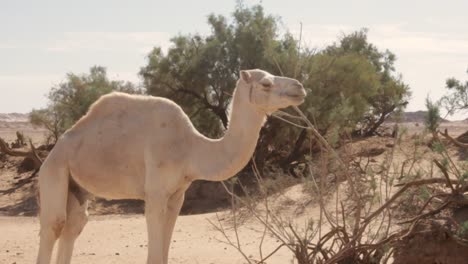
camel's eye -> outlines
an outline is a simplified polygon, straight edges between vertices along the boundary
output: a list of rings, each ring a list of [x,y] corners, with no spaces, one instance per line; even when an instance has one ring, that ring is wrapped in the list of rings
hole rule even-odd
[[[270,91],[273,86],[274,85],[270,82],[265,82],[261,83],[261,84],[264,91]]]

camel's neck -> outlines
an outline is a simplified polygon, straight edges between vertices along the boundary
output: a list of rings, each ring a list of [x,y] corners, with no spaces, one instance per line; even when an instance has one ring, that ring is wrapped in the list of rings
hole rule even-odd
[[[212,181],[220,181],[225,180],[233,176],[242,169],[249,161],[255,149],[259,135],[260,130],[264,122],[265,115],[255,109],[249,100],[249,87],[239,87],[239,84],[235,91],[232,106],[232,112],[228,128],[223,138],[215,140],[204,137],[198,137],[194,143],[191,153],[191,159],[194,178]]]

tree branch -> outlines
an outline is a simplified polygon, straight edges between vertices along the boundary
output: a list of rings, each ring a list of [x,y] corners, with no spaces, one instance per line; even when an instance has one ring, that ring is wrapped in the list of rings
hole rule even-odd
[[[467,143],[463,143],[457,140],[449,135],[447,129],[446,130],[445,128],[444,133],[443,133],[439,131],[438,132],[447,139],[454,144],[459,147],[464,148],[468,148],[468,144]]]
[[[0,150],[6,154],[11,156],[20,157],[30,157],[34,162],[35,169],[38,170],[42,164],[43,162],[42,160],[37,153],[35,148],[31,140],[29,140],[31,151],[27,151],[13,150],[9,148],[5,141],[1,138],[0,139]]]
[[[12,150],[2,138],[0,138],[0,150],[6,154],[12,156],[21,157],[25,157],[29,155],[31,153],[29,152],[17,150]]]

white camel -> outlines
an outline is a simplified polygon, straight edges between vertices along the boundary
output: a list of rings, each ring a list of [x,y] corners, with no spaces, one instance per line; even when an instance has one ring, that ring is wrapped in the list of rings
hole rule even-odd
[[[57,263],[70,263],[75,241],[87,222],[87,209],[86,192],[109,199],[144,199],[148,236],[148,264],[167,264],[169,247],[174,226],[184,199],[184,194],[193,180],[223,181],[233,176],[247,164],[254,151],[265,117],[278,109],[301,104],[304,100],[306,93],[301,83],[293,79],[272,75],[259,69],[242,71],[234,93],[229,126],[222,139],[209,139],[198,132],[180,107],[172,101],[163,98],[115,93],[104,96],[93,105],[87,114],[62,136],[42,166],[39,175],[40,197],[40,243],[37,264],[49,264],[55,243],[59,238]]]

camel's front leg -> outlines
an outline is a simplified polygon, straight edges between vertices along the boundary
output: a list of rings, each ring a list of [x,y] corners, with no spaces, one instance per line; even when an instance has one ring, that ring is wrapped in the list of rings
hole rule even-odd
[[[145,200],[145,212],[147,224],[148,238],[148,255],[147,264],[166,264],[164,261],[164,234],[165,224],[167,220],[167,205],[168,199],[166,195],[147,194]]]
[[[168,258],[171,240],[175,224],[184,200],[185,189],[184,189],[177,192],[170,197],[168,203],[168,207],[166,221],[164,229],[164,246],[163,250],[164,258],[164,263],[167,264],[168,262]]]

